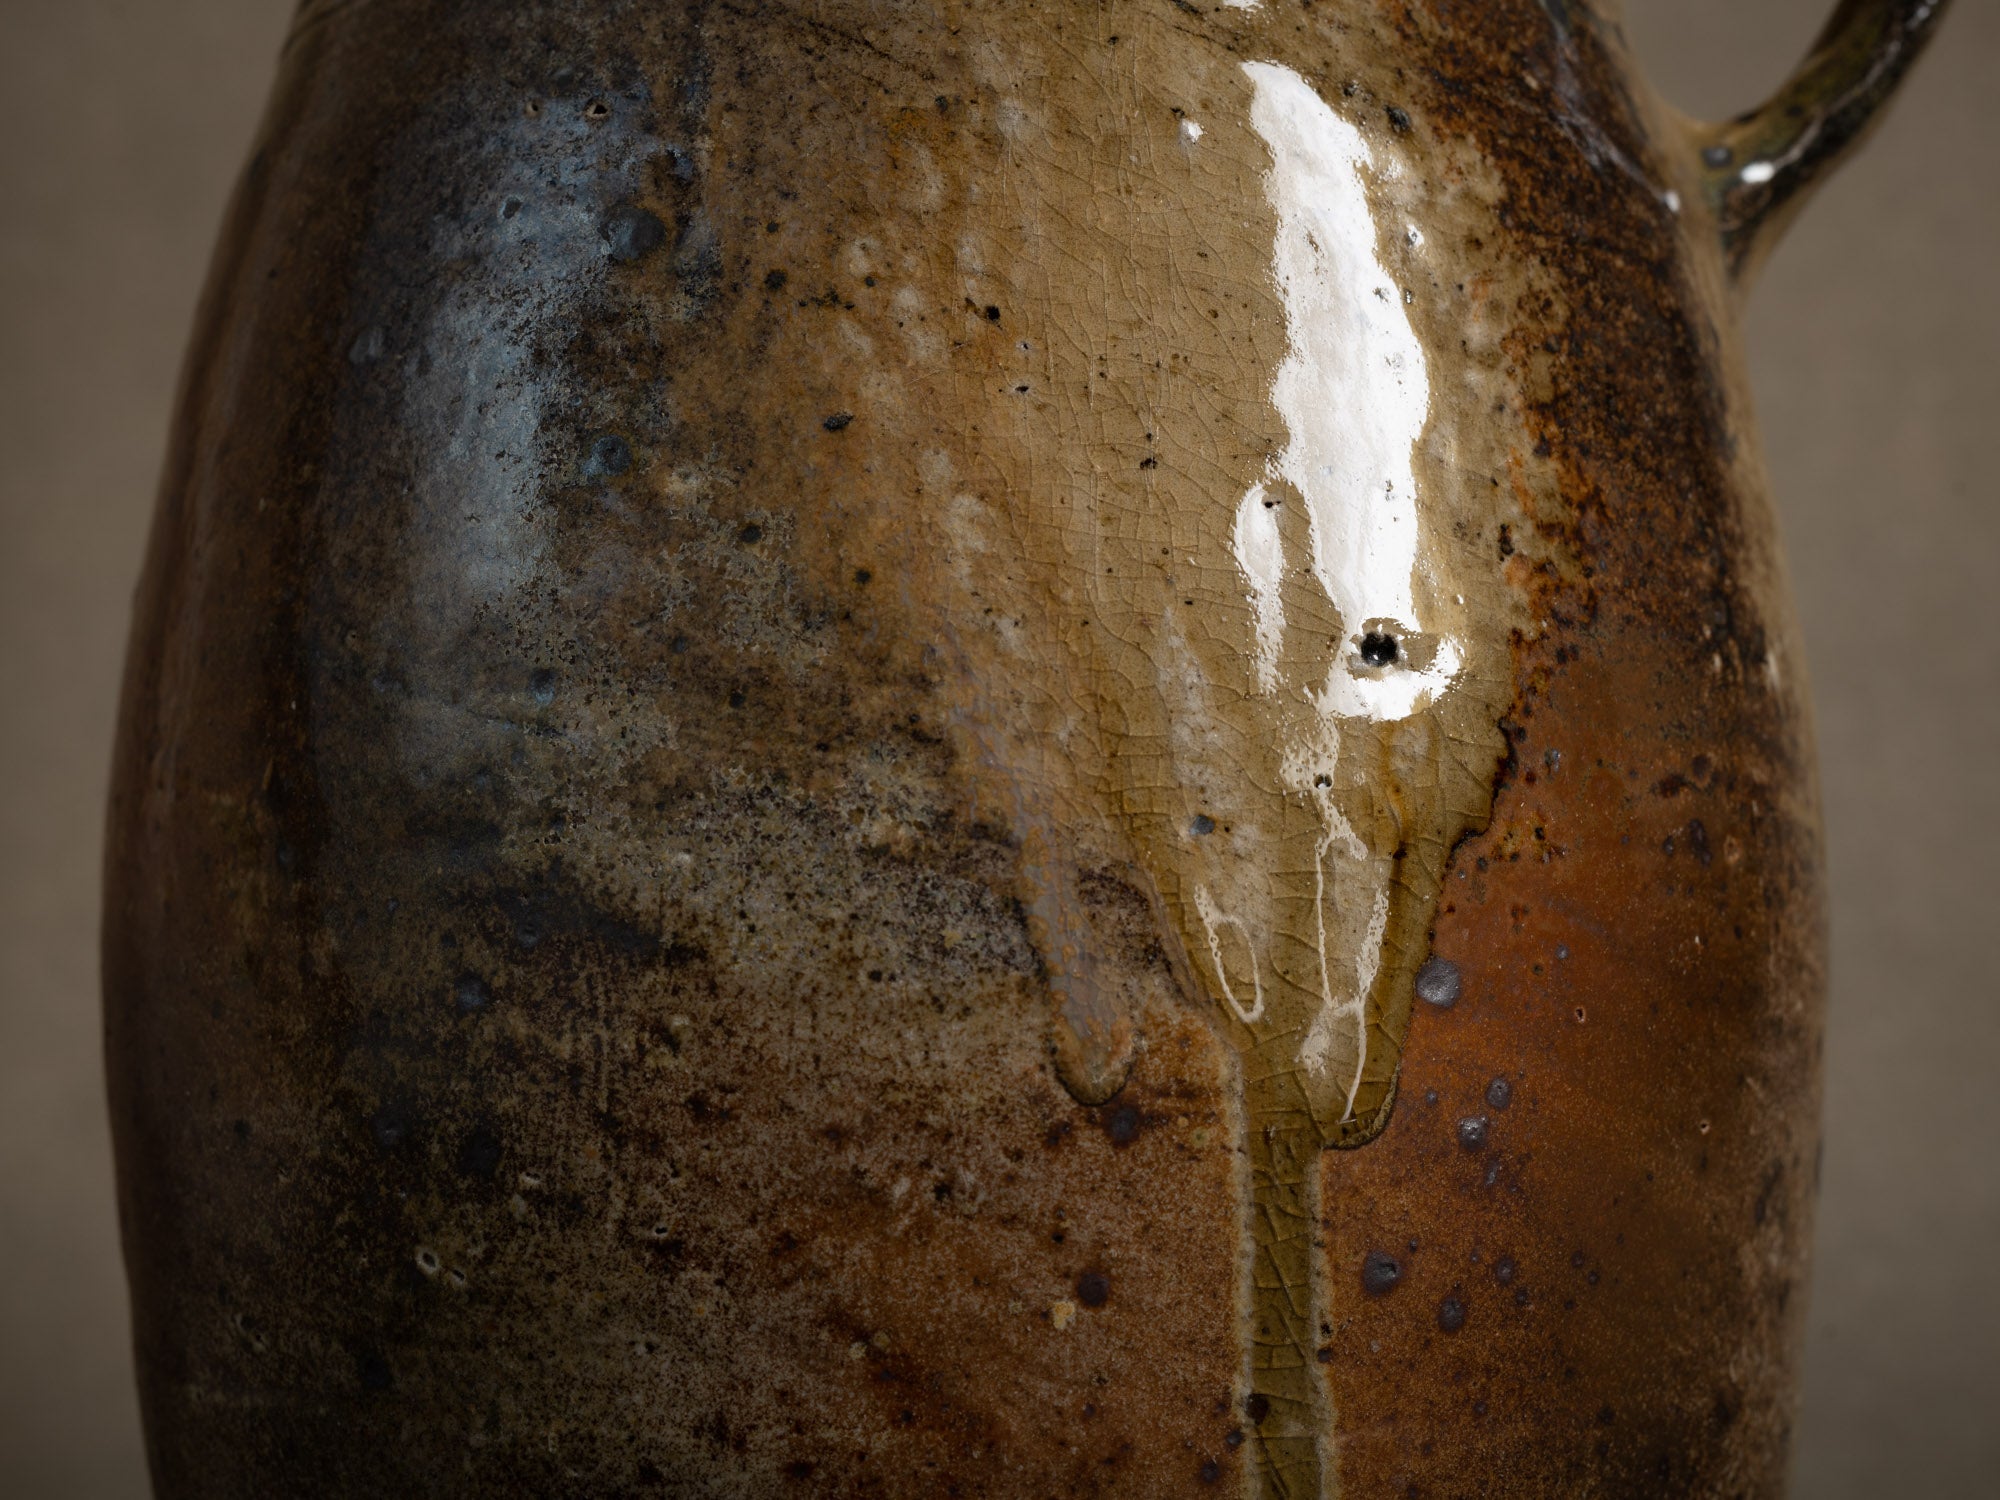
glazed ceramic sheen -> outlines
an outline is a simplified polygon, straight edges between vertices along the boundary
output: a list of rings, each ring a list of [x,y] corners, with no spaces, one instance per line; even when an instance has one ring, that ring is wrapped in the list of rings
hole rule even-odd
[[[112,809],[106,951],[108,1049],[141,1380],[160,1496],[1775,1496],[1782,1490],[1814,1173],[1824,932],[1809,720],[1734,332],[1740,289],[1803,188],[1857,137],[1937,21],[1931,0],[1848,0],[1793,83],[1759,113],[1711,130],[1673,116],[1633,73],[1612,7],[1573,0],[1105,0],[1101,3],[329,0],[304,6],[201,313],[137,616]]]

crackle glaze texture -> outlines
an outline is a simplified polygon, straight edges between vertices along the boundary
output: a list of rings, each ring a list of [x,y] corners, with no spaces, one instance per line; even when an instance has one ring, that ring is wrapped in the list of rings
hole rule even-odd
[[[1851,0],[1779,113],[1704,134],[1650,100],[1606,8],[1559,0],[923,4],[896,0],[308,0],[224,236],[194,344],[134,636],[108,853],[107,1040],[144,1404],[160,1496],[1777,1496],[1782,1490],[1815,1153],[1823,931],[1809,720],[1734,340],[1736,299],[1783,204],[1860,131],[1940,7]]]

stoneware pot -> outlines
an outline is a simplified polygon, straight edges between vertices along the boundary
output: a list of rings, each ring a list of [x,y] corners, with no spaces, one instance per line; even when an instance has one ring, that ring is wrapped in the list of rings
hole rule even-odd
[[[1824,907],[1807,707],[1735,332],[1743,285],[1801,192],[1857,138],[1937,22],[1937,0],[1846,0],[1800,73],[1764,110],[1714,129],[1675,117],[1633,71],[1612,0],[791,0],[307,0],[221,244],[193,346],[133,636],[111,816],[105,951],[107,1044],[141,1385],[160,1497],[1777,1496],[1783,1488],[1816,1157]]]

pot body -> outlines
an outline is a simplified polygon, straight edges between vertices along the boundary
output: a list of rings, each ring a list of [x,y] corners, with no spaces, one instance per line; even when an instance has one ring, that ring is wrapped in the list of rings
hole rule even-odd
[[[1820,859],[1802,681],[1739,369],[1725,256],[1682,137],[1631,76],[1605,19],[1573,4],[1074,5],[308,3],[201,313],[137,617],[114,794],[106,949],[108,1049],[144,1406],[160,1495],[1778,1495],[1782,1485],[1815,1153],[1822,958]]]

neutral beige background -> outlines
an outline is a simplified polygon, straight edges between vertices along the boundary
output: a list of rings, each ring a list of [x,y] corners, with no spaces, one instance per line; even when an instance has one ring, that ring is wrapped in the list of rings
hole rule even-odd
[[[1796,1492],[1803,1498],[2000,1495],[2000,807],[2000,487],[1990,436],[2000,429],[2000,111],[2000,16],[1989,2],[1964,0],[1886,131],[1816,204],[1766,271],[1749,324],[1752,365],[1818,691],[1836,923],[1824,1194]],[[181,342],[222,202],[266,87],[290,0],[0,0],[0,829],[0,1495],[30,1500],[144,1495],[98,1065],[95,938],[100,817],[119,657]],[[1693,112],[1721,116],[1757,99],[1803,49],[1831,0],[1629,0],[1632,37],[1669,95]]]

